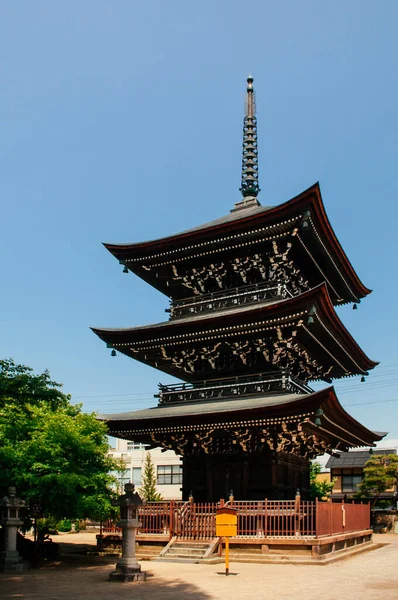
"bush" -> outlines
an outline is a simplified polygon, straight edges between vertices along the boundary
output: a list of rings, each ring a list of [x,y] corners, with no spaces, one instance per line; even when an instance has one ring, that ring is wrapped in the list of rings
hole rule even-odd
[[[59,521],[57,525],[57,527],[58,531],[63,532],[70,532],[72,528],[72,524],[70,519],[64,519],[60,521]]]
[[[86,530],[86,522],[83,520],[79,520],[81,521],[75,521],[75,531],[76,533],[82,531],[82,530]]]
[[[51,534],[56,534],[58,530],[57,527],[58,523],[54,517],[48,517],[46,518],[42,518],[37,520],[37,530],[40,531],[45,528],[47,528]]]

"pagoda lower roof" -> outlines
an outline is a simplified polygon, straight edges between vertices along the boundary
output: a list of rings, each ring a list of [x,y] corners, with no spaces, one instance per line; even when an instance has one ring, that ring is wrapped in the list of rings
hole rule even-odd
[[[372,291],[363,285],[345,253],[328,219],[322,199],[319,184],[317,183],[297,196],[279,206],[249,206],[232,211],[228,215],[194,228],[155,240],[133,243],[104,243],[104,245],[115,257],[132,271],[165,294],[170,296],[171,292],[160,279],[156,281],[150,273],[144,270],[149,265],[203,257],[221,249],[225,251],[242,243],[269,235],[277,237],[299,225],[307,214],[309,229],[314,233],[311,245],[315,244],[316,254],[326,254],[328,269],[334,272],[332,279],[339,282],[339,303],[354,301],[367,295]],[[317,268],[316,255],[306,247],[305,241],[301,240],[301,244]],[[320,275],[325,280],[325,275],[321,268]]]
[[[338,447],[342,449],[371,445],[382,439],[383,435],[369,430],[347,413],[338,401],[333,386],[308,394],[282,394],[236,399],[230,398],[223,400],[190,403],[152,408],[124,413],[98,416],[98,418],[107,422],[109,434],[119,438],[149,441],[162,434],[185,433],[209,429],[213,431],[219,429],[255,428],[264,427],[270,429],[285,424],[301,423],[312,434],[326,440],[330,449]],[[315,426],[316,412],[322,409],[321,426]]]
[[[179,318],[153,325],[122,329],[91,329],[110,346],[127,355],[186,381],[208,378],[208,374],[198,376],[174,368],[172,363],[164,354],[162,348],[169,347],[190,350],[194,344],[206,344],[234,339],[243,340],[250,338],[267,336],[271,330],[290,331],[294,329],[297,333],[292,333],[304,348],[308,350],[313,358],[320,358],[322,364],[333,366],[333,377],[341,377],[357,374],[364,374],[375,367],[378,363],[368,358],[341,322],[331,302],[326,285],[323,284],[296,297],[278,301],[269,301],[238,308]],[[312,315],[312,324],[308,325],[309,315]],[[151,350],[156,351],[155,355],[151,354]]]

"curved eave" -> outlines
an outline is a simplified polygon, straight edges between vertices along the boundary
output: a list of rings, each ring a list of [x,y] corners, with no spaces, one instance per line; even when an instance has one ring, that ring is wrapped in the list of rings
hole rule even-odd
[[[256,420],[292,418],[296,417],[300,421],[305,423],[306,428],[319,436],[330,440],[331,445],[337,446],[339,442],[345,447],[359,447],[365,445],[372,445],[383,437],[368,429],[347,413],[338,400],[333,386],[307,395],[297,395],[289,401],[285,401],[284,396],[258,398],[259,406],[254,408],[250,406],[250,402],[232,400],[220,402],[201,403],[149,409],[111,415],[102,415],[97,418],[107,422],[110,435],[128,433],[135,435],[149,435],[150,430],[162,428],[182,428],[197,425],[220,424],[224,426],[241,421],[250,421],[253,425]],[[315,413],[320,407],[323,411],[321,428],[314,425]]]
[[[322,198],[319,183],[318,181],[312,188],[309,188],[313,193],[316,199],[317,200],[312,202],[313,209],[321,226],[322,233],[324,233],[329,243],[334,250],[338,259],[347,275],[348,279],[353,282],[358,292],[358,298],[362,298],[370,294],[372,290],[364,286],[353,267],[342,247],[332,227],[328,218]]]
[[[385,434],[381,434],[368,429],[348,413],[341,405],[337,397],[334,387],[329,387],[322,391],[325,395],[324,403],[321,406],[325,413],[321,420],[326,421],[325,428],[329,428],[334,425],[335,430],[340,432],[342,438],[355,434],[358,441],[354,446],[368,445],[372,446],[383,438]]]
[[[314,292],[318,292],[315,302],[321,309],[320,316],[324,317],[327,326],[328,322],[339,334],[340,339],[344,341],[345,346],[349,349],[351,354],[359,359],[365,367],[366,370],[370,370],[376,367],[380,363],[370,359],[361,348],[346,328],[340,319],[332,303],[326,284],[322,284],[310,291]]]
[[[186,246],[213,240],[218,237],[228,234],[239,233],[252,227],[276,224],[299,214],[309,209],[319,229],[319,233],[329,251],[332,260],[337,259],[338,266],[353,288],[356,298],[363,298],[372,291],[363,285],[339,242],[327,216],[321,195],[319,182],[312,186],[297,196],[284,203],[274,207],[265,207],[249,214],[219,223],[215,222],[184,232],[155,240],[129,244],[118,244],[104,243],[105,248],[121,261],[128,258],[138,258],[148,255],[157,254],[174,249],[178,251]]]
[[[217,327],[243,324],[268,319],[292,318],[290,316],[303,310],[307,312],[313,307],[317,308],[314,318],[318,318],[323,330],[327,331],[326,335],[333,337],[345,353],[352,358],[359,368],[358,373],[364,373],[374,368],[379,363],[370,359],[359,346],[340,320],[334,308],[328,292],[326,284],[322,284],[298,296],[284,300],[263,305],[259,307],[255,305],[242,309],[213,312],[207,316],[182,318],[153,325],[124,329],[105,329],[91,328],[93,332],[105,342],[111,344],[122,352],[126,353],[122,346],[118,349],[118,344],[135,343],[144,339],[167,338],[171,340],[174,336],[189,333],[199,333]]]

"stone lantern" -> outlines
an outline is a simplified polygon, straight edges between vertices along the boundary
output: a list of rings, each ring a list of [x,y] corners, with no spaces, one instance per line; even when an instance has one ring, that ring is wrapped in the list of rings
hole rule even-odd
[[[138,517],[138,507],[143,503],[140,497],[134,490],[134,484],[130,483],[126,483],[124,487],[126,493],[111,502],[115,506],[120,506],[120,520],[116,525],[122,529],[122,556],[119,560],[116,566],[116,570],[110,574],[109,579],[112,581],[116,580],[125,582],[132,581],[145,581],[146,573],[141,571],[141,567],[137,561],[135,551],[135,545],[136,531],[140,525]]]
[[[4,547],[0,554],[0,571],[21,571],[26,569],[27,565],[22,559],[17,550],[17,529],[24,523],[21,519],[21,509],[25,506],[25,502],[16,496],[16,488],[11,485],[8,489],[8,495],[0,499],[0,524],[4,531]]]

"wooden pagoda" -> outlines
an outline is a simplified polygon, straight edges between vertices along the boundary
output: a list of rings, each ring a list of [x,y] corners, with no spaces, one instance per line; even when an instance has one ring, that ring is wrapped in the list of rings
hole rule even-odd
[[[363,378],[378,364],[367,357],[340,321],[333,307],[352,302],[354,308],[371,291],[362,284],[342,248],[327,218],[318,183],[280,206],[261,206],[259,202],[257,131],[253,79],[248,77],[243,133],[242,198],[226,216],[182,233],[157,240],[131,244],[104,244],[127,272],[131,271],[170,298],[169,320],[155,325],[118,329],[92,329],[109,347],[175,377],[183,382],[172,385],[159,385],[158,406],[150,409],[105,416],[111,435],[173,450],[183,456],[183,499],[192,493],[197,501],[209,501],[229,496],[232,489],[236,498],[245,500],[293,498],[298,487],[304,498],[309,486],[309,460],[322,453],[372,445],[382,437],[359,423],[342,408],[332,386],[316,392],[307,385],[313,381],[326,381],[357,375]]]

